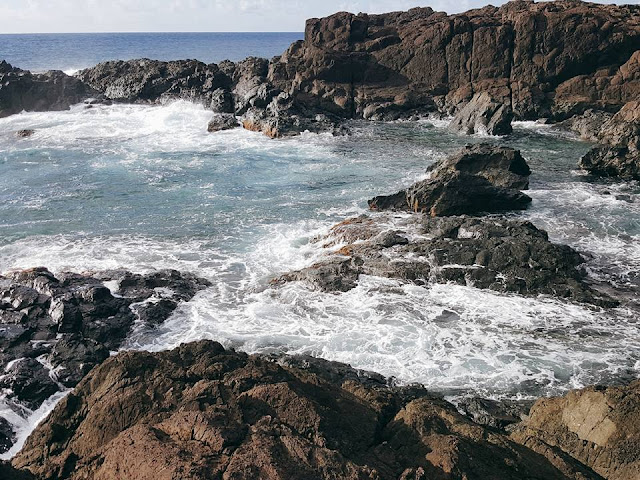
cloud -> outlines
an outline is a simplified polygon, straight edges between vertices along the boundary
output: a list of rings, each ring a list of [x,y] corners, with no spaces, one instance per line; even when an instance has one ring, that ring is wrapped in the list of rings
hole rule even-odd
[[[486,4],[490,0],[433,0],[427,1],[409,0],[234,0],[16,0],[0,0],[0,33],[48,32],[163,31],[302,31],[307,18],[324,16],[342,10],[357,12],[379,13],[395,10],[404,10],[417,6],[430,6],[435,9],[455,13]],[[505,0],[493,0],[493,4],[503,4]],[[637,4],[640,0],[630,0]],[[614,0],[605,0],[607,4]]]

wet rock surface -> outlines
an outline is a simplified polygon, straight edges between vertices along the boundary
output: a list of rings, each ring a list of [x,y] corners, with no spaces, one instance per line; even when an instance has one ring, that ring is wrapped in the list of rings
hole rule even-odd
[[[537,228],[529,222],[499,218],[479,218],[460,216],[441,218],[422,215],[413,215],[408,217],[378,216],[363,216],[347,220],[335,226],[328,236],[320,239],[327,252],[326,258],[307,268],[281,276],[273,283],[278,284],[294,281],[304,281],[323,291],[347,291],[355,287],[360,275],[373,275],[410,281],[421,285],[450,282],[503,292],[511,292],[526,295],[550,295],[575,301],[613,307],[617,302],[591,287],[581,266],[585,259],[571,247],[551,243],[546,232]],[[388,231],[388,224],[394,224],[394,230]]]
[[[490,213],[525,209],[532,199],[519,190],[528,188],[528,179],[531,171],[519,152],[510,148],[498,147],[486,144],[480,144],[466,147],[445,160],[438,163],[429,169],[430,177],[390,196],[378,196],[368,202],[371,210],[407,210],[415,212],[427,213],[432,216],[443,216],[467,214]]]
[[[305,359],[293,359],[294,367],[269,358],[235,353],[214,342],[197,342],[163,353],[122,353],[93,370],[31,435],[13,462],[13,467],[34,473],[40,479],[199,479],[203,478],[266,479],[302,478],[389,479],[431,478],[454,479],[598,479],[596,474],[561,452],[546,452],[547,458],[473,422],[458,413],[453,406],[418,387],[394,388],[376,376],[367,376],[342,364],[308,362],[310,368],[305,368]]]
[[[512,435],[514,440],[537,451],[541,451],[540,444],[547,445],[560,449],[594,470],[605,478],[612,480],[627,480],[640,478],[640,381],[627,386],[619,387],[594,387],[573,391],[564,397],[539,399],[531,410],[530,417],[516,428]]]
[[[66,110],[72,105],[78,103],[95,94],[96,92],[78,79],[67,75],[60,71],[51,71],[44,73],[36,74],[13,67],[3,60],[0,63],[0,118],[19,113],[24,110],[29,111],[45,111]],[[24,130],[17,134],[23,137],[31,135],[34,131]]]
[[[207,130],[211,133],[227,130],[233,129],[239,127],[240,125],[236,118],[234,114],[216,114],[209,122]]]
[[[606,121],[599,125],[595,138],[600,144],[588,152],[580,161],[579,166],[595,175],[611,177],[619,177],[640,180],[640,101],[633,101],[626,104],[621,110]]]
[[[24,407],[34,411],[49,397],[62,389],[74,387],[91,369],[109,357],[109,352],[118,349],[136,321],[151,328],[168,318],[180,301],[189,300],[200,290],[209,285],[207,281],[188,274],[168,270],[143,275],[122,271],[111,271],[85,274],[65,273],[55,275],[43,268],[8,273],[0,277],[0,387],[4,390],[4,398],[20,413]],[[105,284],[114,289],[113,293]]]

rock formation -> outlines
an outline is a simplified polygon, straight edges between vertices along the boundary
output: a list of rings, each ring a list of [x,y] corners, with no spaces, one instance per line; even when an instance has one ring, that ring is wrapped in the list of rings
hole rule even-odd
[[[620,177],[640,180],[640,101],[633,101],[626,104],[621,110],[606,121],[598,126],[595,137],[601,144],[588,152],[580,161],[580,167],[595,175]]]
[[[449,125],[449,129],[455,131],[470,135],[475,134],[506,135],[512,132],[511,122],[513,117],[510,105],[503,103],[494,101],[488,92],[480,92],[475,95],[470,102],[460,109]]]
[[[466,147],[429,169],[431,177],[390,196],[378,196],[368,202],[371,210],[406,210],[427,213],[433,216],[440,216],[499,212],[525,209],[532,199],[519,190],[528,188],[529,167],[519,152],[510,148],[498,147],[486,144],[480,144]]]
[[[304,281],[323,291],[348,291],[356,286],[359,276],[363,274],[401,279],[419,284],[451,282],[504,292],[513,292],[525,295],[546,294],[575,301],[607,306],[617,305],[615,301],[593,290],[589,285],[580,267],[584,260],[579,253],[567,246],[551,243],[546,233],[527,222],[497,218],[443,217],[431,218],[422,214],[406,218],[396,219],[383,216],[370,217],[364,216],[347,220],[335,226],[328,236],[320,239],[327,252],[326,258],[305,269],[286,274],[273,282],[277,284],[292,281]],[[389,230],[389,223],[394,224],[395,229]]]
[[[209,123],[207,128],[208,132],[212,133],[236,128],[240,126],[234,114],[226,114],[218,113],[213,116]]]
[[[189,300],[200,290],[209,285],[208,281],[174,271],[161,271],[144,275],[132,274],[125,271],[111,271],[88,274],[63,273],[55,276],[46,269],[38,268],[0,276],[0,372],[0,388],[6,389],[5,399],[19,412],[25,407],[34,411],[48,398],[63,388],[72,388],[94,367],[109,357],[109,352],[119,348],[135,322],[152,327],[164,321],[182,301]],[[13,442],[10,430],[3,437],[0,433],[0,445],[5,451]]]
[[[0,118],[25,111],[47,111],[68,109],[72,105],[81,102],[97,93],[77,78],[71,77],[60,71],[52,71],[40,74],[34,74],[11,66],[5,61],[0,61]]]
[[[564,397],[540,399],[532,408],[529,418],[515,429],[512,438],[518,442],[540,452],[539,445],[543,444],[558,448],[575,458],[609,480],[627,480],[640,478],[640,382],[636,382],[624,387],[592,387],[571,392]]]
[[[565,454],[550,449],[542,455],[517,444],[504,435],[473,423],[448,403],[430,395],[420,387],[391,387],[381,377],[357,371],[343,365],[309,359],[255,357],[227,350],[217,343],[203,341],[161,353],[122,353],[93,370],[31,435],[20,453],[13,459],[13,467],[35,474],[39,479],[115,479],[144,480],[221,478],[228,479],[426,479],[509,480],[596,479],[600,477]]]

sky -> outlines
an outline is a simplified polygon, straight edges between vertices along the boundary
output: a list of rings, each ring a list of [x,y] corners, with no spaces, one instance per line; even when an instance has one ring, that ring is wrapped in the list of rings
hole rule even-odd
[[[340,11],[379,13],[397,10],[404,10],[418,6],[430,6],[436,10],[456,13],[488,4],[501,5],[506,0],[358,0],[354,1],[336,0],[84,0],[0,0],[0,33],[114,32],[194,32],[303,31],[305,19],[324,16]],[[640,0],[627,0],[623,3],[640,4]],[[621,3],[615,0],[601,0],[600,3]]]

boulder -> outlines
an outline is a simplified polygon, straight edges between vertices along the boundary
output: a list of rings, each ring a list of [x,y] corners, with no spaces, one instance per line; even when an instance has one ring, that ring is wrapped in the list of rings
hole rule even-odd
[[[13,67],[4,61],[0,61],[0,118],[25,111],[38,111],[65,110],[74,104],[80,103],[96,92],[78,79],[67,75],[60,71],[52,71],[40,74],[36,74]],[[24,130],[17,134],[22,137],[29,136],[34,131]]]
[[[35,133],[35,130],[31,129],[24,129],[17,132],[16,133],[17,137],[22,138],[27,138],[31,136]]]
[[[402,191],[389,196],[379,196],[368,201],[371,210],[406,210],[429,214],[433,216],[445,216],[467,214],[492,213],[526,209],[532,199],[519,190],[528,188],[528,179],[531,172],[527,164],[518,151],[507,148],[482,144],[466,147],[452,156],[430,168],[430,178],[417,183]]]
[[[549,446],[567,453],[609,480],[628,480],[640,478],[640,382],[635,382],[627,386],[617,387],[590,387],[585,389],[572,391],[563,397],[539,399],[532,408],[528,419],[516,427],[510,438],[541,453]]]
[[[309,267],[283,275],[272,282],[276,285],[294,281],[303,281],[322,291],[348,291],[356,286],[360,275],[371,275],[398,279],[422,285],[430,283],[454,283],[499,291],[535,296],[544,294],[579,302],[611,307],[617,305],[617,301],[593,289],[580,267],[584,261],[581,255],[569,246],[551,243],[546,232],[537,228],[529,222],[497,218],[482,218],[462,216],[444,217],[431,217],[423,215],[396,218],[392,215],[378,215],[374,217],[363,216],[345,221],[335,226],[327,236],[318,239],[325,249],[325,256]],[[397,241],[385,242],[390,233]],[[388,231],[388,224],[394,224],[394,230]]]
[[[240,125],[234,114],[216,114],[209,122],[207,130],[211,133],[221,131],[232,129],[236,128],[240,126]]]
[[[599,127],[597,138],[600,144],[588,152],[580,161],[580,167],[595,175],[617,177],[633,179],[640,179],[640,101],[630,101],[621,110]]]
[[[31,410],[35,410],[48,398],[60,390],[51,377],[48,370],[43,364],[32,358],[17,359],[6,369],[4,374],[0,378],[0,388],[8,389],[12,392],[11,396]]]
[[[202,341],[159,353],[137,352],[120,353],[92,371],[71,394],[62,400],[47,419],[36,428],[12,462],[14,467],[43,479],[117,479],[146,480],[219,478],[240,479],[408,479],[412,478],[532,480],[597,480],[598,476],[560,451],[552,461],[460,415],[451,404],[431,395],[419,386],[394,387],[378,376],[364,374],[345,365],[294,359],[290,367],[284,359],[249,355],[226,350],[216,342]]]
[[[510,105],[495,101],[488,92],[480,92],[475,95],[455,116],[449,125],[450,130],[470,135],[474,134],[497,135],[506,135],[512,132],[511,122],[513,118],[513,114]]]

